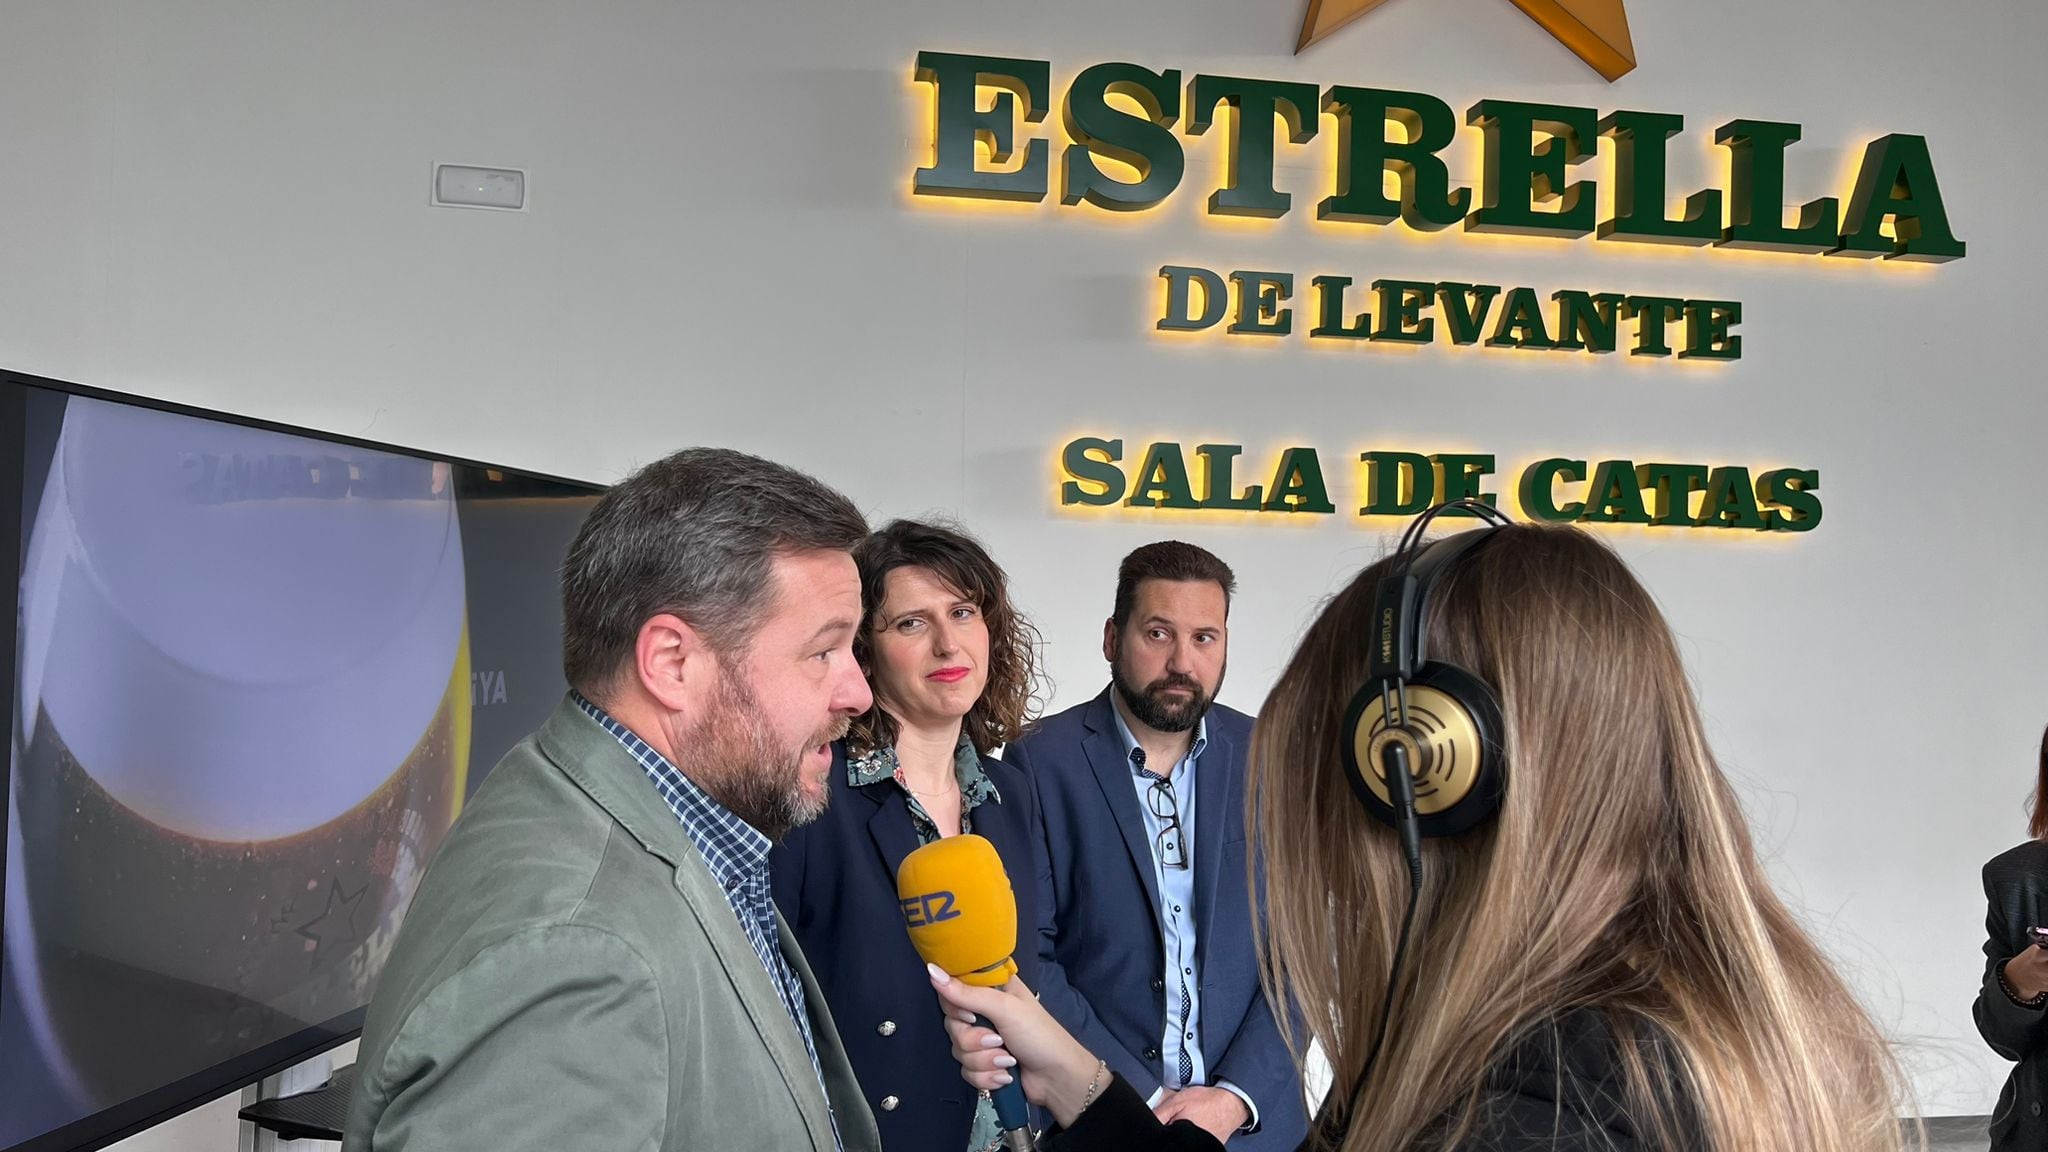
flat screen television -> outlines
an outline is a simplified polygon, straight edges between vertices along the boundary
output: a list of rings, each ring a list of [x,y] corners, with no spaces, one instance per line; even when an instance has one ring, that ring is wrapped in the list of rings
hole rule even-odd
[[[561,697],[559,571],[566,548],[601,489],[591,485],[0,371],[0,568],[17,572],[0,677],[13,717],[5,781],[4,902],[0,902],[0,1152],[97,1148],[352,1038],[421,872],[484,774],[511,745],[538,726]]]

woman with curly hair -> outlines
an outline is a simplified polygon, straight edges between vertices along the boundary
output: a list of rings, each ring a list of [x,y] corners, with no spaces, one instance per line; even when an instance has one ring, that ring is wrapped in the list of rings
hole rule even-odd
[[[853,648],[873,690],[874,704],[836,747],[829,808],[821,820],[792,832],[775,851],[772,863],[775,900],[813,969],[887,1148],[972,1152],[994,1146],[1000,1137],[990,1103],[958,1077],[937,1001],[902,924],[894,877],[904,857],[923,844],[970,831],[993,842],[1017,889],[1020,939],[1035,939],[1035,846],[1042,835],[1033,790],[1021,770],[992,758],[995,750],[1016,737],[1036,706],[1035,631],[1010,602],[1006,576],[976,541],[954,528],[898,519],[866,539],[853,553],[861,576],[864,620]],[[1016,955],[1027,980],[1037,973],[1031,949]]]

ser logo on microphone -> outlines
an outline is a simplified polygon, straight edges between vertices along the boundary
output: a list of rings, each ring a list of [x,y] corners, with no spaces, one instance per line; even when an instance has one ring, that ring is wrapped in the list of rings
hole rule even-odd
[[[900,903],[907,925],[912,928],[934,924],[959,917],[963,914],[955,908],[955,894],[950,891],[937,891],[927,894],[902,898]]]

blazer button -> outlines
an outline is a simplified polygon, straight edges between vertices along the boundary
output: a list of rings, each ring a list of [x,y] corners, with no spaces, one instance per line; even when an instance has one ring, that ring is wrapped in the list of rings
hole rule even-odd
[[[878,1034],[884,1037],[893,1036],[897,1030],[897,1024],[893,1021],[885,1020],[878,1025],[877,1030]]]
[[[1154,991],[1163,991],[1164,987],[1164,983],[1162,978],[1154,978],[1151,982],[1151,989]]]
[[[2032,1115],[2038,1117],[2042,1114],[2042,1104],[2037,1101],[2030,1104],[2030,1110]]]
[[[881,1108],[885,1111],[894,1111],[900,1103],[899,1098],[893,1095],[883,1097],[880,1103]]]
[[[1155,1060],[1159,1059],[1159,1050],[1155,1047],[1148,1047],[1144,1052],[1144,1058],[1149,1061]]]

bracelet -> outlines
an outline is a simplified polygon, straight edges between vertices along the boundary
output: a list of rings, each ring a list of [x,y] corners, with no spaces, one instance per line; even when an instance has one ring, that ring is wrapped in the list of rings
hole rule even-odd
[[[2005,973],[2005,962],[1997,965],[1995,972],[1997,981],[2002,991],[2017,1006],[2030,1009],[2038,1009],[2048,1006],[2048,990],[2024,1000],[2018,995],[2007,980]]]
[[[1076,1111],[1076,1116],[1085,1111],[1093,1102],[1105,1084],[1105,1077],[1108,1071],[1106,1061],[1098,1059],[1098,1066]]]

